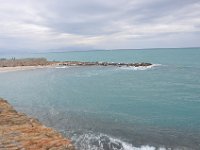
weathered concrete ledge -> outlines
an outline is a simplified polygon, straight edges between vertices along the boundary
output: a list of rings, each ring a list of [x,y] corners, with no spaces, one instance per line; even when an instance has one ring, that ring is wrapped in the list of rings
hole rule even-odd
[[[75,149],[70,140],[65,138],[60,134],[54,130],[43,125],[37,120],[26,115],[22,113],[18,113],[7,101],[0,98],[0,150],[48,150],[73,150]]]

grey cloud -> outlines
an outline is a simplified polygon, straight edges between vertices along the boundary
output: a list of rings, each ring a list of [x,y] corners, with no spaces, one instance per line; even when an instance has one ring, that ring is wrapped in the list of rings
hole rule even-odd
[[[200,2],[197,0],[190,0],[192,1],[184,0],[179,1],[171,0],[153,0],[149,1],[146,1],[146,3],[142,3],[142,5],[137,5],[137,7],[131,6],[133,7],[129,7],[129,8],[123,15],[123,17],[128,18],[126,19],[132,21],[132,23],[136,23],[140,24],[147,23],[147,24],[155,22],[158,19],[162,18],[166,16],[170,16],[179,11],[180,10],[184,9],[189,6],[195,4],[200,4]],[[197,11],[196,9],[195,11]],[[183,15],[185,15],[184,13]]]
[[[184,46],[190,45],[192,43],[196,46],[200,46],[198,42],[192,42],[186,38],[189,37],[196,41],[199,39],[200,23],[200,4],[199,0],[182,0],[178,1],[172,0],[117,0],[113,1],[103,0],[76,0],[72,1],[68,0],[21,0],[23,1],[13,0],[8,1],[0,0],[1,4],[0,9],[0,52],[4,49],[36,49],[39,51],[47,51],[51,49],[68,48],[81,49],[81,47],[94,49],[105,48],[141,48],[145,45],[151,47],[164,47],[170,45],[164,43],[171,43],[172,46],[180,46],[180,42]]]
[[[111,34],[117,32],[122,32],[118,31],[117,22],[123,22],[127,23],[131,25],[140,24],[138,25],[145,24],[149,25],[150,24],[157,23],[156,21],[163,18],[167,16],[173,16],[173,14],[182,9],[196,3],[200,3],[196,0],[190,0],[192,1],[184,0],[180,1],[168,0],[169,1],[163,0],[145,1],[139,5],[134,6],[130,4],[130,1],[121,1],[117,1],[112,5],[107,5],[106,2],[100,3],[97,1],[85,0],[87,1],[78,2],[76,1],[72,3],[71,2],[65,3],[61,3],[63,2],[57,4],[53,3],[53,11],[55,11],[59,17],[59,19],[55,19],[49,20],[47,25],[51,27],[60,32],[65,32],[77,34],[90,35],[104,35]],[[115,4],[117,3],[122,4],[120,3],[124,2],[122,6]],[[175,20],[169,20],[169,22],[173,22]],[[176,19],[183,19],[181,18],[173,18]],[[71,11],[65,11],[69,9]],[[183,14],[184,17],[187,14]],[[67,5],[60,5],[65,4]]]
[[[114,31],[107,31],[107,27],[109,27],[112,23],[112,19],[116,12],[117,8],[109,6],[105,4],[100,1],[84,0],[86,1],[74,1],[76,2],[66,1],[64,2],[61,0],[57,2],[59,3],[52,3],[49,7],[49,11],[53,11],[55,16],[51,16],[51,15],[44,16],[47,20],[48,21],[44,24],[58,31],[59,32],[65,32],[77,34],[91,35],[106,34],[112,33]]]

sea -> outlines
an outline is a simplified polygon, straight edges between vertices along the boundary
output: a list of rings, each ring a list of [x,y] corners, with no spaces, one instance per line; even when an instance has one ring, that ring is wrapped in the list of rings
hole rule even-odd
[[[105,66],[66,66],[29,70],[0,73],[0,96],[8,101],[19,111],[36,118],[47,126],[55,129],[61,133],[66,137],[70,138],[78,150],[200,150],[200,48],[156,48],[158,49],[117,50],[78,51],[46,53],[0,55],[0,57],[12,58],[43,57],[53,61],[72,61],[127,62],[148,62],[154,64],[149,67],[127,67]]]

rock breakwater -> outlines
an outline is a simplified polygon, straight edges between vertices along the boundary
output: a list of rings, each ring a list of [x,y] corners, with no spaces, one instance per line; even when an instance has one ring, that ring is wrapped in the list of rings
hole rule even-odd
[[[59,63],[59,65],[66,66],[96,66],[94,65],[99,66],[119,66],[117,67],[125,66],[130,67],[128,66],[132,67],[130,66],[135,67],[141,67],[141,66],[145,67],[153,65],[150,63],[144,63],[146,62],[138,63],[123,63],[107,62],[89,62],[73,61],[66,61],[64,62]]]

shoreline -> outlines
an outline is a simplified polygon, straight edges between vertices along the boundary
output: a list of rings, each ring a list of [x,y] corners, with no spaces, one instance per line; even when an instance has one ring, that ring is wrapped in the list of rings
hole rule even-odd
[[[48,61],[44,58],[27,58],[25,59],[8,59],[10,60],[4,59],[0,59],[0,73],[3,72],[9,72],[16,71],[29,70],[38,69],[49,68],[67,66],[109,66],[124,67],[122,66],[129,67],[148,67],[154,65],[150,63],[140,62],[142,63],[125,63],[107,62],[91,62],[73,61],[61,61],[63,62],[57,61]]]
[[[9,67],[0,67],[0,73],[12,72],[17,71],[32,70],[38,69],[51,68],[59,66],[55,64],[56,65],[52,65],[40,66],[23,66]]]
[[[38,121],[37,119],[30,117],[25,114],[17,112],[6,100],[0,98],[0,149],[35,149],[40,150],[49,149],[56,150],[54,149],[65,150],[75,150],[75,148],[72,143],[70,139],[65,138],[59,133],[53,129],[45,126]]]

